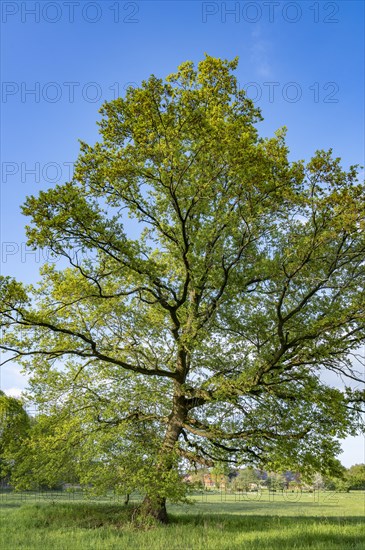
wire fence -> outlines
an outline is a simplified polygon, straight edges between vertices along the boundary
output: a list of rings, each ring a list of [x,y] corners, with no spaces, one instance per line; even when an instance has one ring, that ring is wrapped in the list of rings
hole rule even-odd
[[[45,502],[55,503],[58,502],[64,502],[115,503],[122,505],[128,504],[137,504],[142,501],[143,495],[137,492],[126,494],[118,493],[111,491],[101,495],[93,495],[90,490],[76,487],[57,489],[43,489],[27,491],[16,491],[8,487],[6,488],[0,488],[0,505],[19,505],[28,503]],[[307,501],[326,503],[328,504],[337,502],[339,496],[337,491],[330,491],[318,490],[309,492],[305,491],[295,491],[291,490],[275,491],[264,490],[260,491],[235,491],[222,489],[220,490],[197,490],[191,491],[189,496],[196,502],[205,503],[209,504],[213,501],[220,501],[223,503],[242,503],[247,502],[251,503],[258,502],[264,503],[273,502],[299,503],[303,500]]]
[[[10,488],[0,489],[0,503],[18,504],[40,502],[97,502],[125,504],[128,503],[139,503],[142,499],[142,495],[137,493],[125,494],[119,494],[111,492],[101,495],[92,495],[89,491],[81,489],[34,490],[30,491],[15,491]]]

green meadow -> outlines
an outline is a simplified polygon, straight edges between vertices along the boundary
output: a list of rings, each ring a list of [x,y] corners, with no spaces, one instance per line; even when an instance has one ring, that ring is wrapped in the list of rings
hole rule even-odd
[[[193,505],[169,505],[170,521],[169,526],[161,526],[141,524],[136,520],[135,503],[126,506],[112,498],[88,501],[77,495],[41,494],[19,494],[10,493],[0,495],[1,529],[0,541],[2,550],[24,549],[81,550],[131,549],[136,550],[219,550],[249,549],[255,550],[292,549],[363,550],[365,546],[365,492],[356,491],[349,493],[316,492],[311,494],[283,493],[257,493],[237,495],[223,493],[195,495]]]

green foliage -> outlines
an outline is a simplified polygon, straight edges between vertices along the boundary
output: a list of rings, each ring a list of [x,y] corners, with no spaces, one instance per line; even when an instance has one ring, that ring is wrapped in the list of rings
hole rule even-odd
[[[211,474],[214,480],[216,488],[219,488],[225,485],[229,471],[229,467],[228,467],[227,463],[221,462],[217,462],[214,466],[211,471]]]
[[[365,490],[365,464],[357,464],[350,467],[347,471],[345,475],[346,480],[348,484],[349,489]]]
[[[17,450],[22,447],[24,441],[27,439],[30,428],[30,420],[20,400],[8,396],[0,390],[0,479],[2,479],[10,474],[14,467],[14,456]]]
[[[97,491],[112,486],[122,491],[140,489],[163,503],[166,496],[183,499],[184,485],[178,483],[180,467],[188,463],[209,466],[227,461],[265,467],[275,470],[330,471],[339,448],[338,439],[358,431],[363,394],[358,390],[344,392],[323,382],[326,370],[358,381],[351,355],[364,340],[365,210],[364,186],[358,181],[358,166],[345,170],[331,152],[317,151],[309,163],[289,161],[284,129],[266,140],[258,136],[259,111],[240,89],[233,72],[238,63],[207,57],[196,67],[188,61],[164,81],[153,76],[121,97],[102,106],[101,141],[92,146],[83,143],[72,181],[28,197],[22,211],[31,218],[27,231],[29,245],[47,247],[69,263],[65,270],[50,262],[42,268],[40,285],[27,287],[8,278],[1,279],[1,321],[4,334],[2,348],[26,368],[30,376],[30,395],[45,416],[35,430],[30,454],[40,465],[29,468],[52,482],[72,464],[78,478]],[[19,472],[18,482],[27,474]]]
[[[250,491],[252,487],[258,488],[260,484],[260,479],[258,474],[253,467],[247,467],[238,471],[238,475],[233,478],[232,482],[233,486],[233,490],[238,491]]]

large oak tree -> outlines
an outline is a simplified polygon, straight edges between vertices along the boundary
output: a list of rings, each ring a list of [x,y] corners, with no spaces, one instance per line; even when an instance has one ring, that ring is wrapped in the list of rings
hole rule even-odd
[[[92,146],[82,143],[73,180],[28,198],[22,211],[32,219],[27,231],[30,246],[50,248],[61,261],[43,266],[41,284],[30,288],[8,278],[2,280],[3,349],[29,369],[32,400],[36,400],[50,425],[31,448],[49,462],[48,477],[71,457],[82,481],[103,488],[138,489],[146,494],[143,510],[166,522],[166,498],[184,498],[179,468],[188,462],[208,466],[226,461],[269,467],[326,470],[339,448],[337,439],[356,432],[359,426],[361,390],[337,389],[326,382],[326,370],[356,383],[360,381],[355,350],[365,341],[365,275],[364,192],[356,165],[344,170],[331,152],[317,151],[309,163],[290,162],[283,129],[267,140],[258,136],[259,111],[239,87],[233,72],[237,64],[207,56],[196,67],[189,61],[164,80],[152,76],[123,97],[103,105],[100,126],[101,141]]]

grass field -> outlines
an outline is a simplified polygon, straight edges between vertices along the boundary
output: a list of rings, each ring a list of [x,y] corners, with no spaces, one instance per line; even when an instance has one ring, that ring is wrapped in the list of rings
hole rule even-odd
[[[240,495],[222,494],[195,495],[195,505],[169,505],[170,520],[169,526],[137,529],[131,520],[133,506],[127,507],[110,499],[89,502],[77,497],[53,495],[22,495],[6,494],[0,495],[1,528],[0,543],[2,550],[24,549],[59,550],[128,550],[218,550],[253,549],[257,550],[290,549],[363,550],[365,546],[365,492],[360,492],[344,493],[285,494],[269,493]]]

